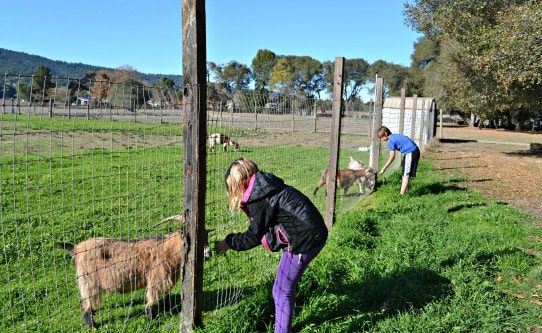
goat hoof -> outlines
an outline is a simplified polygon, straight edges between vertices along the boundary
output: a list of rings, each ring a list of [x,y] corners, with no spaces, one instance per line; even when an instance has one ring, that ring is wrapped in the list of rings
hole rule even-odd
[[[154,312],[152,307],[150,307],[146,309],[146,315],[148,319],[153,320],[156,316]]]
[[[94,328],[94,329],[98,328],[98,326],[94,321],[92,315],[92,313],[85,313],[84,316],[84,320],[88,327],[90,328]]]

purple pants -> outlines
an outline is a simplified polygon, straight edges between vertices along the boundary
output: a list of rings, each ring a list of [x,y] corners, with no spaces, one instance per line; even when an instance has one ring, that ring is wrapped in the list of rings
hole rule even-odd
[[[283,252],[273,288],[273,296],[275,304],[275,333],[290,332],[294,308],[296,287],[303,273],[309,264],[323,248],[323,244],[305,253],[299,254],[293,254],[287,251]]]

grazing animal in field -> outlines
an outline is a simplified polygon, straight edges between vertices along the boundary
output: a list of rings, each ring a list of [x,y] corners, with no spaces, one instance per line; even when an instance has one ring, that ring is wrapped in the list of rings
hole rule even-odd
[[[338,170],[337,173],[337,188],[342,188],[345,196],[347,194],[348,190],[352,185],[357,184],[359,187],[359,193],[364,194],[366,189],[373,190],[376,182],[376,173],[372,168],[364,166],[362,162],[351,157],[350,158],[348,169]],[[320,187],[327,183],[329,179],[329,171],[326,169],[318,183],[313,193],[314,197],[315,196]]]
[[[223,147],[223,151],[226,151],[228,146],[232,146],[235,151],[239,151],[240,148],[239,143],[233,140],[229,137],[223,134],[219,133],[214,133],[208,136],[208,144],[211,150],[215,150],[214,149],[215,146],[220,145]]]
[[[169,292],[179,279],[183,259],[182,254],[183,248],[186,244],[181,230],[169,234],[136,240],[130,240],[112,239],[99,237],[86,240],[76,245],[68,243],[59,243],[58,246],[70,252],[75,265],[78,288],[80,293],[84,320],[89,327],[96,327],[93,317],[93,311],[98,309],[100,304],[100,295],[105,292],[126,293],[147,287],[145,312],[150,319],[155,318],[154,307],[158,302],[160,296]],[[205,256],[209,256],[210,252],[207,235],[205,231],[204,247]],[[176,215],[166,219],[158,224],[172,220],[179,221],[183,220],[181,215]]]

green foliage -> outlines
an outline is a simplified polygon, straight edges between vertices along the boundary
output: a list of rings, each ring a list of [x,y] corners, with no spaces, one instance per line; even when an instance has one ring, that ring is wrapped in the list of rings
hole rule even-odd
[[[346,59],[344,66],[344,90],[343,95],[346,101],[352,101],[362,98],[360,95],[364,85],[369,79],[368,71],[369,65],[365,59],[359,58],[354,59]],[[334,78],[334,62],[330,61],[323,62],[324,73],[323,78],[329,92],[331,92]]]
[[[54,86],[51,79],[51,73],[50,69],[42,65],[40,65],[37,69],[34,75],[32,83],[32,91],[36,98],[41,98],[42,93],[44,94],[50,88]]]
[[[385,90],[385,94],[389,96],[396,96],[400,95],[400,91],[403,86],[409,77],[409,73],[407,68],[403,66],[396,64],[390,63],[383,60],[377,60],[369,66],[368,71],[369,76],[373,82],[376,75],[384,79]]]
[[[251,66],[253,78],[255,83],[255,89],[260,91],[265,89],[269,89],[269,85],[271,72],[276,63],[277,58],[276,54],[269,50],[261,49],[257,51],[257,55],[253,58]]]
[[[250,82],[251,72],[247,66],[236,61],[231,61],[225,65],[221,65],[211,62],[207,63],[208,71],[213,73],[216,81],[217,82],[209,87],[217,92],[211,92],[211,97],[215,94],[219,95],[231,100],[236,93],[246,91]]]
[[[417,44],[413,59],[413,69],[423,88],[424,93],[437,98],[440,105],[452,111],[457,110],[469,113],[473,112],[486,119],[504,118],[509,128],[523,129],[530,118],[534,118],[542,105],[539,97],[542,93],[542,45],[539,38],[542,33],[542,4],[535,0],[493,1],[486,0],[482,1],[457,0],[451,1],[426,0],[418,0],[406,5],[405,12],[408,22],[419,31],[425,34],[425,38]],[[435,66],[424,65],[424,59],[429,59]],[[433,43],[428,49],[426,43]]]
[[[317,96],[324,89],[323,72],[322,64],[319,61],[308,56],[284,56],[279,58],[271,73],[269,84],[271,88],[287,94],[296,94],[300,96],[313,97]]]

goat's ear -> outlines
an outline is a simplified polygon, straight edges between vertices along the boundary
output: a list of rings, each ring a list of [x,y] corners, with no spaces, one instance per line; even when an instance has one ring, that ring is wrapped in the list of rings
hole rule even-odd
[[[354,161],[354,158],[352,156],[348,156],[350,157],[350,161]]]
[[[209,234],[217,230],[215,229],[206,229],[208,233]]]

